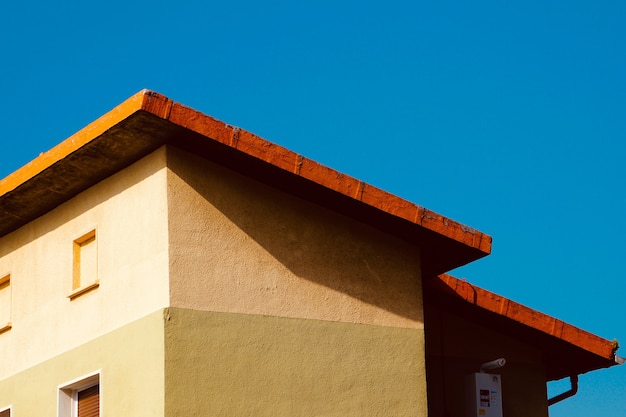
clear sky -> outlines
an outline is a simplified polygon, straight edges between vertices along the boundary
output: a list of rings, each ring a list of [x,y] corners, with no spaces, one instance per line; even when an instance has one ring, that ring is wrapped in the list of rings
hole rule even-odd
[[[0,178],[7,175],[141,89],[148,88],[342,171],[493,236],[493,254],[453,273],[483,287],[609,339],[617,338],[626,346],[624,257],[626,230],[626,1],[550,1],[339,1],[117,1],[4,2],[0,8],[1,65],[0,90]],[[582,375],[578,395],[550,408],[551,416],[626,416],[626,365]],[[550,387],[554,395],[569,386]]]

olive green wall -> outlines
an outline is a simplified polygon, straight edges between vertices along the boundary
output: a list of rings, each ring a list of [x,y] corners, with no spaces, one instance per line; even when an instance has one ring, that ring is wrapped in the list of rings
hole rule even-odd
[[[366,416],[370,415],[427,416],[420,255],[417,247],[354,220],[285,193],[182,150],[167,147],[170,266],[170,319],[166,326],[166,416],[218,415],[223,416]]]
[[[505,367],[493,372],[502,375],[502,390],[503,414],[508,417],[548,417],[547,394],[545,371],[540,352],[518,339],[513,339],[505,335],[467,320],[463,317],[427,304],[426,309],[426,365],[428,381],[429,417],[465,417],[465,376],[479,371],[480,365],[485,362],[503,357],[507,360]]]
[[[169,308],[165,330],[165,417],[192,416],[287,416],[426,416],[426,401],[422,330],[254,315],[208,312]]]
[[[0,409],[12,404],[12,415],[18,417],[57,416],[58,388],[84,376],[100,370],[101,396],[103,417],[135,416],[148,417],[163,417],[164,403],[164,365],[163,310],[158,311],[87,343],[17,374],[0,381]]]
[[[209,415],[232,416],[372,416],[385,415],[426,417],[426,385],[423,354],[424,342],[423,330],[312,320],[168,308],[159,311],[0,382],[0,409],[10,405],[15,416],[56,416],[59,387],[101,370],[102,417],[131,416],[154,417],[204,416]]]

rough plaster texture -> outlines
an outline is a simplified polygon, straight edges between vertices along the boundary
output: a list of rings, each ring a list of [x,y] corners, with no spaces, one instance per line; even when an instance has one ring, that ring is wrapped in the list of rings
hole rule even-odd
[[[314,204],[296,198],[176,148],[164,147],[0,240],[0,276],[11,273],[14,328],[0,335],[0,407],[11,401],[17,415],[54,415],[57,386],[102,367],[103,415],[161,415],[166,395],[168,415],[205,415],[208,406],[218,414],[257,415],[388,415],[426,416],[426,393],[420,259],[417,247]],[[68,297],[72,289],[73,241],[96,228],[98,287],[70,301]],[[138,320],[169,305],[165,327],[166,349],[158,359],[157,337],[151,333],[156,316]],[[129,387],[139,392],[144,403],[151,402],[148,389],[157,389],[147,412],[133,412],[135,405],[127,399]],[[48,392],[36,403],[28,404],[20,385]],[[138,377],[148,367],[147,378],[157,378],[144,387]],[[168,380],[165,389],[153,385]],[[204,388],[215,395],[200,395]],[[198,401],[188,401],[191,392]]]
[[[423,328],[420,264],[418,248],[367,226],[308,202],[293,197],[203,159],[174,148],[168,148],[168,186],[170,245],[170,293],[172,306],[204,310],[271,315],[414,328]]]
[[[126,169],[92,187],[66,203],[15,231],[0,238],[0,276],[11,273],[12,309],[12,329],[0,335],[0,380],[86,342],[168,304],[168,257],[165,149],[161,149]],[[71,301],[67,297],[72,290],[73,241],[94,228],[97,229],[97,265],[100,287]]]
[[[207,312],[170,308],[165,328],[165,417],[210,415],[221,416],[342,416],[426,416],[426,384],[424,372],[423,330],[301,319],[294,319],[243,314]]]
[[[495,372],[502,375],[503,414],[508,417],[548,417],[547,394],[545,368],[540,351],[518,339],[513,339],[492,329],[484,327],[453,313],[429,305],[427,309],[426,344],[426,359],[428,382],[429,415],[435,417],[465,417],[465,375],[479,371],[481,363],[503,357],[507,360],[505,367]]]
[[[0,409],[12,405],[12,416],[57,416],[58,388],[81,377],[100,371],[102,417],[126,416],[161,417],[164,411],[164,350],[163,309],[131,323],[85,344],[0,381]]]

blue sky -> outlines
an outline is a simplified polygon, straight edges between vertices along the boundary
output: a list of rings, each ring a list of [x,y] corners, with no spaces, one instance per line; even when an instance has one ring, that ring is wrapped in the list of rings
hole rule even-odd
[[[111,1],[11,2],[0,6],[0,35],[3,41],[0,114],[0,177],[4,177],[144,87],[156,90],[174,99],[491,235],[494,239],[493,254],[453,274],[606,338],[626,341],[623,307],[626,297],[623,270],[626,200],[626,1],[384,1],[265,1]],[[552,417],[600,415],[626,416],[626,368],[616,367],[581,376],[578,395],[550,408]]]

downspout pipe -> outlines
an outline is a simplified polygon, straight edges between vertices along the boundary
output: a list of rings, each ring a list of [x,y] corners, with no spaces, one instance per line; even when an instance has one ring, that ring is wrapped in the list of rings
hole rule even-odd
[[[548,399],[548,407],[573,396],[577,393],[578,389],[578,375],[571,375],[570,378],[571,388],[567,391]]]

